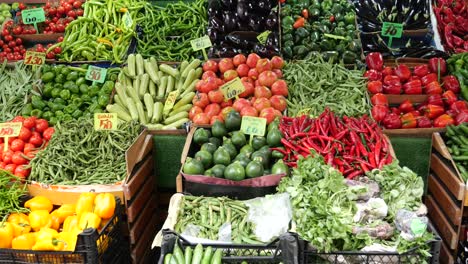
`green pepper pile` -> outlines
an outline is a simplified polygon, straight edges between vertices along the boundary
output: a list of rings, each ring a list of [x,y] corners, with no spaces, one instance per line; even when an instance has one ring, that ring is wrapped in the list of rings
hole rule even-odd
[[[461,95],[463,99],[468,100],[468,52],[464,52],[464,53],[455,54],[450,57],[447,61],[448,67],[451,74],[456,76],[460,84],[461,91]]]
[[[88,65],[84,65],[80,67],[70,67],[62,65],[58,65],[53,67],[46,65],[42,69],[42,74],[41,78],[43,85],[41,95],[33,95],[29,104],[25,105],[22,112],[23,116],[35,116],[46,119],[54,126],[58,121],[77,119],[81,117],[86,117],[91,118],[94,113],[104,112],[105,107],[109,103],[111,94],[114,87],[114,82],[117,78],[117,74],[118,68],[109,69],[107,74],[106,81],[102,84],[98,83],[94,84],[92,82],[85,79]]]
[[[303,59],[313,57],[318,53],[322,53],[325,60],[342,61],[346,64],[354,64],[359,59],[361,51],[361,46],[360,42],[357,38],[355,20],[355,13],[352,5],[345,0],[334,1],[332,0],[294,0],[288,2],[282,9],[282,53],[285,59]]]

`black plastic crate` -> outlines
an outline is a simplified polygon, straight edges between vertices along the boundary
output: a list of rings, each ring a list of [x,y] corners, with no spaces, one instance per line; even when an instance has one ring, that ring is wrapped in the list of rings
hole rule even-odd
[[[297,235],[292,233],[286,233],[267,245],[256,245],[234,244],[225,245],[207,244],[202,244],[204,248],[210,246],[214,249],[223,249],[223,254],[222,263],[236,263],[240,264],[244,261],[250,264],[261,264],[265,263],[273,264],[277,263],[290,264],[296,264],[300,263],[298,258],[299,254],[299,244]],[[163,239],[158,264],[164,264],[164,256],[168,253],[172,253],[175,243],[178,243],[182,250],[185,250],[185,247],[189,246],[193,248],[197,245],[189,242],[171,230],[165,229],[163,232]]]
[[[40,251],[28,250],[0,249],[0,263],[13,263],[17,264],[36,263],[74,263],[84,263],[89,264],[106,263],[130,263],[129,249],[128,244],[124,238],[122,230],[122,225],[123,209],[119,198],[116,196],[116,209],[114,215],[100,232],[95,229],[88,228],[78,235],[78,239],[74,252],[64,251]]]
[[[405,253],[400,254],[396,253],[368,252],[350,251],[342,251],[326,253],[316,251],[308,248],[308,241],[300,241],[300,245],[303,253],[301,257],[303,264],[392,264],[409,263],[419,264],[423,263],[438,264],[442,240],[432,226],[430,224],[429,229],[434,235],[434,239],[426,243],[430,246],[430,257],[421,256],[417,252],[415,248]]]

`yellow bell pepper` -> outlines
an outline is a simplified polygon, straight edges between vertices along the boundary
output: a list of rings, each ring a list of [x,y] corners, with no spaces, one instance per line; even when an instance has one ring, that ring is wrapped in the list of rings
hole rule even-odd
[[[61,224],[60,219],[60,218],[54,210],[50,215],[51,217],[51,225],[50,227],[55,230],[58,230],[59,229]]]
[[[79,216],[84,213],[89,212],[93,212],[94,201],[96,196],[96,194],[94,193],[88,192],[90,193],[81,193],[78,200],[76,204],[76,209],[75,211],[78,216]]]
[[[13,239],[14,232],[12,224],[7,222],[2,222],[4,223],[0,223],[0,248],[11,248],[11,244]]]
[[[63,241],[58,238],[58,233],[56,230],[49,228],[43,228],[37,233],[36,238],[36,242],[32,248],[32,250],[58,251],[63,250],[63,249],[65,245]]]
[[[14,231],[14,237],[29,233],[31,231],[31,227],[29,223],[29,219],[27,215],[23,213],[14,213],[10,214],[7,220],[7,222],[11,223]]]
[[[53,207],[53,205],[51,201],[47,198],[43,196],[37,196],[27,201],[26,202],[24,205],[25,208],[29,208],[31,211],[42,210],[46,210],[50,213],[52,211]]]
[[[68,216],[74,215],[75,214],[76,206],[75,204],[63,204],[57,209],[52,212],[54,213],[55,211],[56,215],[60,218],[60,223],[62,224]]]
[[[96,229],[100,226],[101,218],[97,215],[94,213],[89,212],[82,214],[80,217],[79,224],[79,228],[83,230],[87,228],[92,228]]]
[[[77,240],[77,233],[72,231],[73,232],[60,232],[58,235],[58,239],[64,242],[65,247],[62,249],[65,251],[74,251],[75,249],[76,244]]]
[[[18,249],[27,250],[31,250],[36,241],[36,234],[34,233],[28,233],[15,237],[12,241],[12,249]]]
[[[101,193],[96,196],[96,197],[94,201],[94,213],[96,214],[100,217],[104,219],[107,219],[111,218],[114,214],[115,209],[116,205],[115,198],[112,194],[108,193]]]
[[[47,227],[51,227],[52,225],[52,218],[47,210],[35,210],[37,211],[32,211],[29,215],[29,221],[30,225],[34,231],[38,231],[42,228]]]
[[[64,232],[68,232],[72,231],[75,227],[79,227],[78,226],[79,221],[78,216],[68,216],[65,220],[63,224],[62,231]]]

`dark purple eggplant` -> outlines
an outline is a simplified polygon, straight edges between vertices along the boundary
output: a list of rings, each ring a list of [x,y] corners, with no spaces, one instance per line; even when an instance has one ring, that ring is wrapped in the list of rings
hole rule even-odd
[[[250,17],[249,21],[249,25],[252,31],[258,32],[262,32],[264,27],[261,22],[262,22],[264,18],[263,17],[253,16],[254,17]]]
[[[237,22],[236,15],[238,14],[228,11],[224,11],[223,16],[223,21],[225,28],[226,31],[229,32],[233,31],[235,29]]]
[[[278,17],[276,13],[272,13],[266,18],[265,23],[265,29],[273,31],[276,31],[278,27]]]
[[[277,33],[273,32],[269,34],[267,39],[265,43],[265,45],[275,47],[279,47],[279,38]]]
[[[224,32],[225,30],[226,29],[224,24],[223,21],[215,17],[209,19],[209,28],[213,28],[221,32]]]
[[[221,36],[220,31],[215,28],[208,28],[207,31],[207,33],[212,43],[215,42],[217,42],[222,39],[222,34]]]
[[[208,4],[208,8],[207,12],[209,17],[220,16],[222,13],[222,8],[221,4],[219,0],[210,0]]]
[[[249,23],[248,20],[246,21],[240,19],[237,21],[236,28],[237,28],[236,31],[249,31],[250,29]]]
[[[226,7],[227,10],[232,10],[233,12],[236,8],[237,4],[237,0],[222,0],[222,4]]]
[[[278,52],[274,50],[276,49],[271,49],[268,47],[264,45],[258,44],[256,44],[253,51],[259,55],[261,57],[266,58],[270,58],[276,55],[278,55]]]
[[[269,14],[272,8],[270,1],[271,0],[260,0],[258,1],[257,2],[257,9],[255,11],[265,14]]]
[[[229,41],[232,45],[233,47],[240,48],[245,48],[243,49],[251,48],[253,47],[253,43],[248,41],[249,40],[244,39],[237,35],[233,35],[231,34],[227,36],[226,37],[227,41]]]
[[[242,20],[248,20],[249,16],[249,12],[247,3],[244,1],[239,1],[237,4],[237,13],[238,17]]]
[[[234,48],[230,47],[222,47],[219,51],[219,57],[234,57],[236,54],[236,52]]]

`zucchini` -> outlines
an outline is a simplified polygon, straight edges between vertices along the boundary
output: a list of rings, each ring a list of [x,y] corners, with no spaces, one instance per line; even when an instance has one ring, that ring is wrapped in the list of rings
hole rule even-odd
[[[164,124],[167,125],[176,121],[180,119],[186,118],[190,117],[189,116],[188,112],[180,112],[174,115],[170,116],[164,120]]]
[[[159,70],[158,65],[156,58],[152,56],[152,57],[149,58],[149,61],[152,67],[155,71],[156,72],[160,71]]]
[[[217,249],[215,252],[211,261],[212,264],[221,264],[222,262],[222,249]]]
[[[180,127],[184,124],[190,121],[188,118],[182,118],[170,124],[166,125],[162,127],[162,130],[165,130],[176,129]]]
[[[116,113],[120,119],[121,119],[128,122],[132,121],[132,117],[129,114],[125,109],[124,107],[118,104],[111,104],[106,106],[106,110],[110,113]]]
[[[195,93],[194,92],[190,92],[183,97],[175,104],[173,108],[174,110],[187,104],[191,102],[192,102],[193,98],[195,95]]]
[[[161,79],[160,85],[158,87],[157,98],[159,99],[163,99],[165,96],[167,84],[168,80],[170,76],[163,76]]]
[[[150,81],[149,82],[149,91],[150,95],[154,98],[156,98],[156,85],[152,80]]]
[[[178,75],[180,75],[178,70],[168,65],[164,64],[163,64],[159,66],[160,71],[161,71],[171,76],[176,79],[177,79],[181,76]]]
[[[147,121],[147,116],[144,110],[143,105],[141,102],[137,102],[136,105],[137,110],[139,119],[141,124],[145,124],[149,123]]]
[[[194,251],[192,260],[192,264],[200,264],[203,256],[203,246],[201,244],[197,244]]]
[[[148,93],[146,93],[143,98],[144,100],[145,105],[147,113],[148,121],[150,121],[153,116],[153,112],[154,102],[153,97]]]
[[[169,253],[165,255],[164,260],[164,264],[170,264],[170,261],[172,257],[172,255],[173,254]]]
[[[127,86],[127,89],[126,89],[130,97],[126,97],[132,99],[133,99],[135,103],[140,101],[139,97],[135,89],[131,86]]]
[[[179,95],[179,98],[182,98],[187,94],[191,92],[195,92],[195,87],[198,81],[201,81],[197,79],[195,79],[183,92],[183,93]]]
[[[142,98],[147,93],[148,89],[148,87],[150,79],[149,75],[146,73],[142,75],[141,74],[140,81],[140,87],[138,91],[139,91],[139,97]]]
[[[132,54],[128,55],[127,63],[128,71],[128,75],[131,77],[135,77],[136,75],[136,64],[135,66],[136,61],[135,54]]]
[[[140,75],[136,76],[136,77],[133,82],[133,87],[139,97],[140,83],[141,79],[141,75]]]
[[[184,264],[185,262],[185,260],[184,255],[182,251],[178,245],[177,242],[174,247],[173,254],[174,255],[176,259],[179,264]]]
[[[211,263],[212,253],[213,250],[211,246],[208,246],[205,250],[205,252],[204,252],[201,264],[209,264]]]
[[[200,79],[201,78],[203,73],[203,69],[200,67],[198,67],[195,72],[196,72],[195,77],[196,79]]]
[[[173,254],[170,260],[170,264],[178,264],[178,262],[175,256]]]
[[[179,71],[182,72],[184,71],[189,64],[189,62],[185,60],[185,61],[182,62],[179,67]]]
[[[193,105],[192,104],[189,104],[182,106],[177,109],[173,109],[169,114],[169,116],[185,111],[187,111],[187,112],[191,109]]]
[[[145,71],[149,76],[154,83],[158,83],[159,81],[159,77],[157,73],[158,70],[154,68],[152,63],[149,61],[145,61],[144,67],[145,65]]]
[[[147,124],[146,127],[150,130],[162,130],[164,126],[161,124]]]
[[[175,85],[175,78],[171,76],[168,76],[168,80],[166,89],[165,93],[165,97],[167,97],[172,90],[173,92]]]
[[[186,78],[187,77],[189,72],[193,69],[194,70],[201,65],[201,60],[197,59],[194,59],[184,70],[181,75],[182,78]]]
[[[141,75],[145,73],[144,64],[144,60],[141,54],[137,54],[135,55],[136,65],[136,71],[137,75]]]
[[[128,97],[127,93],[126,93],[124,88],[120,83],[116,83],[115,86],[116,92],[117,94],[124,103]]]
[[[195,70],[191,69],[193,70],[190,70],[182,86],[179,90],[185,91],[185,90],[189,88],[190,84],[195,80],[195,76],[196,74]]]
[[[124,105],[122,100],[121,99],[118,94],[115,94],[113,98],[114,102],[120,105]]]
[[[162,121],[163,111],[163,106],[162,102],[157,102],[154,104],[153,111],[153,116],[151,121],[153,121],[150,123],[160,123],[158,122]]]
[[[134,102],[131,98],[127,98],[127,107],[130,113],[131,117],[132,120],[137,121],[138,119],[138,111]]]
[[[184,253],[185,260],[185,264],[191,264],[192,262],[192,255],[193,251],[191,247],[187,246],[185,249],[185,255]]]

